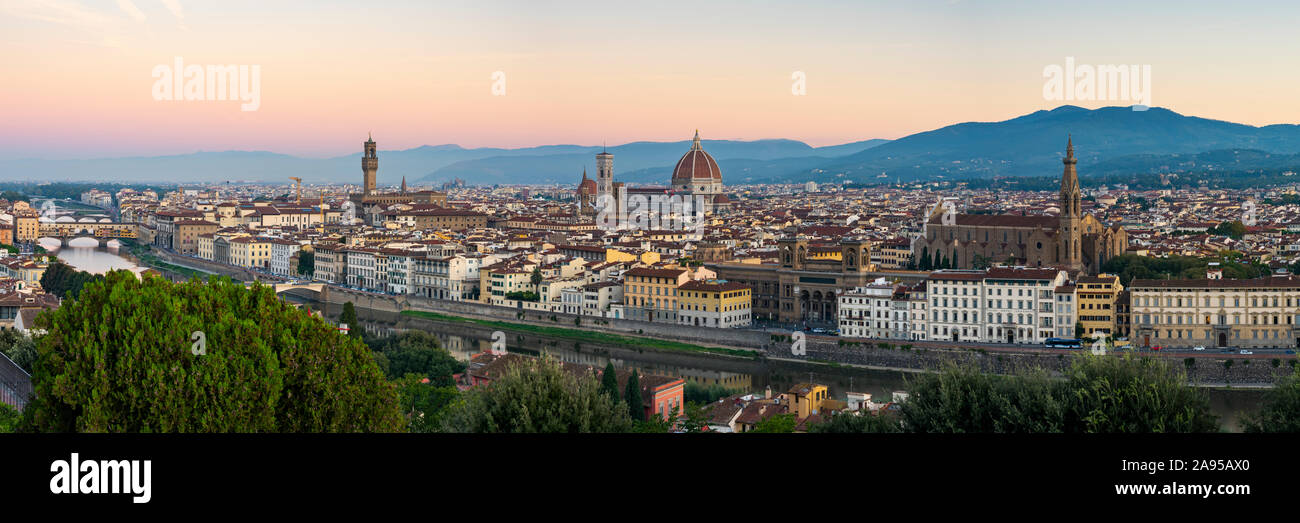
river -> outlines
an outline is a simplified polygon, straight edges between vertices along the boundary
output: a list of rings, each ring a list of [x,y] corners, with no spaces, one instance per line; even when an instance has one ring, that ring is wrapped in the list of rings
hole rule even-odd
[[[643,373],[657,373],[682,377],[704,385],[717,384],[740,391],[762,393],[770,386],[774,394],[780,394],[796,384],[810,381],[827,385],[831,398],[844,399],[847,392],[870,392],[876,401],[888,401],[893,391],[907,391],[911,372],[872,369],[777,360],[760,361],[714,355],[637,349],[633,347],[608,349],[585,347],[570,340],[545,338],[531,333],[507,332],[507,348],[512,351],[530,354],[547,353],[563,361],[603,367],[610,361],[617,368],[634,368]],[[358,317],[365,329],[378,334],[394,334],[411,328],[433,333],[456,358],[466,362],[473,354],[490,349],[491,335],[489,328],[459,322],[451,323],[359,308]],[[1240,432],[1240,416],[1257,410],[1264,391],[1257,389],[1216,389],[1208,389],[1211,408],[1226,430]],[[341,306],[330,306],[325,313],[333,318],[341,313]],[[310,301],[309,306],[318,310],[322,304]]]
[[[70,240],[68,247],[62,247],[59,240],[51,238],[40,238],[39,242],[46,250],[57,255],[64,263],[76,269],[96,274],[103,274],[111,270],[123,269],[138,273],[145,270],[133,261],[121,255],[118,251],[119,245],[116,240],[109,240],[107,248],[100,248],[97,240],[93,238],[78,238]]]

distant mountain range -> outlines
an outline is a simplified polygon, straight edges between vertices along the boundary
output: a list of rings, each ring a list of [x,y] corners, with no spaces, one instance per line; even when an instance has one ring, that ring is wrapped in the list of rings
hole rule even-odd
[[[1008,176],[1058,176],[1067,135],[1073,135],[1081,176],[1111,174],[1300,168],[1300,125],[1253,126],[1181,115],[1160,107],[1138,112],[1124,106],[1090,110],[1074,106],[1063,106],[997,122],[965,122],[892,140],[868,140],[827,147],[813,147],[799,141],[783,139],[748,141],[703,140],[703,147],[719,161],[725,183],[831,181],[853,181],[859,183]],[[0,160],[0,180],[187,182],[238,181],[287,182],[288,176],[300,176],[308,183],[360,182],[360,156],[359,152],[329,159],[309,159],[262,151],[202,152],[184,155],[83,160]],[[379,184],[396,186],[404,175],[410,183],[439,183],[459,177],[470,184],[576,184],[584,168],[594,177],[594,158],[602,146],[553,145],[512,149],[441,145],[380,152]],[[689,148],[689,141],[670,142],[634,142],[607,148],[615,157],[616,179],[635,184],[666,184],[677,159]]]

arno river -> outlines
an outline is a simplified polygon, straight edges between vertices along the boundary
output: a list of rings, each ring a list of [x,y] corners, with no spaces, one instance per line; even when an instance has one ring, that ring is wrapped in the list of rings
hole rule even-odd
[[[770,386],[774,395],[783,392],[796,383],[811,381],[828,385],[832,398],[843,398],[846,391],[871,393],[876,401],[888,401],[893,391],[906,391],[910,372],[876,370],[847,366],[834,366],[770,360],[763,362],[743,359],[675,352],[662,352],[629,347],[623,350],[594,350],[566,340],[547,339],[528,333],[507,333],[507,345],[510,350],[533,354],[548,353],[563,361],[604,367],[611,360],[617,368],[635,368],[641,371],[679,376],[706,385],[715,383],[738,390],[760,393]],[[454,356],[464,361],[475,353],[487,351],[491,344],[490,331],[467,332],[464,323],[449,324],[432,320],[358,308],[358,315],[365,328],[375,333],[395,333],[410,329],[432,332]],[[1263,391],[1256,389],[1209,389],[1212,412],[1220,417],[1220,423],[1230,430],[1237,431],[1240,415],[1256,410]],[[340,307],[331,305],[325,313],[335,318],[341,311]],[[317,310],[323,305],[312,301],[309,306]]]

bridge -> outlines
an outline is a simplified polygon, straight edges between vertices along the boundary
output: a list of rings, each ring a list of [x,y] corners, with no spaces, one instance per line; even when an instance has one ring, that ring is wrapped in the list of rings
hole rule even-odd
[[[60,239],[63,247],[68,245],[69,240],[80,238],[94,238],[98,240],[101,247],[106,246],[109,240],[124,238],[136,238],[136,228],[135,224],[112,222],[47,222],[39,224],[39,237],[44,237]]]

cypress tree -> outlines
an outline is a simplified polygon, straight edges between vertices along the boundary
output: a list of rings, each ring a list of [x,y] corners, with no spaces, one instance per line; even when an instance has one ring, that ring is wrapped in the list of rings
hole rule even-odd
[[[645,421],[645,416],[638,376],[637,371],[633,370],[627,381],[625,396],[624,400],[628,404],[629,414],[632,419],[636,421]]]
[[[349,328],[349,336],[360,338],[362,337],[362,329],[358,322],[356,311],[353,302],[349,301],[344,304],[340,319],[340,323],[346,324]]]
[[[619,396],[616,372],[612,362],[608,362],[606,367],[603,372],[601,388],[602,392],[608,396],[612,400],[617,402]]]

